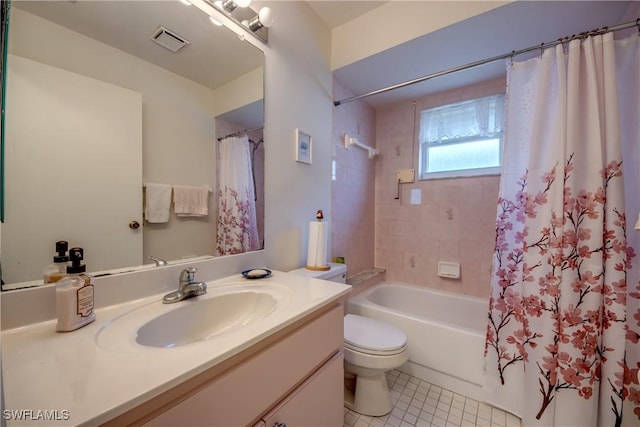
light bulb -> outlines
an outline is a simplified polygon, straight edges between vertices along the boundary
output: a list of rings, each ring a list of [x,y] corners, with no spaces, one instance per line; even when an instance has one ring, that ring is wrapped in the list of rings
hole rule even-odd
[[[259,12],[259,15],[258,13],[260,23],[265,27],[269,27],[273,24],[274,20],[274,18],[271,9],[268,7],[262,7]]]
[[[223,24],[211,16],[209,18],[212,24],[216,25],[217,26],[222,26]]]
[[[269,7],[263,7],[259,12],[258,16],[252,19],[247,25],[251,31],[255,31],[254,32],[263,27],[268,27],[272,25],[274,21],[273,16]]]
[[[251,0],[223,0],[220,2],[216,1],[214,4],[215,6],[229,14],[233,12],[237,7],[245,7],[250,6]]]
[[[179,0],[181,3],[187,6],[191,6],[191,2],[188,0]]]

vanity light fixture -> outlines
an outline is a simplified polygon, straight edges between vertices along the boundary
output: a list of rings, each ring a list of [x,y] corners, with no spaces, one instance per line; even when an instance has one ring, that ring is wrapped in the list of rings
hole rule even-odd
[[[217,20],[212,16],[210,16],[209,18],[212,24],[214,24],[216,26],[220,26],[224,25],[219,21]]]
[[[221,0],[215,2],[216,6],[227,13],[231,13],[238,7],[247,8],[250,4],[252,0]]]
[[[251,0],[203,0],[223,13],[234,22],[239,25],[250,31],[257,37],[267,44],[268,40],[268,27],[273,24],[274,20],[272,10],[268,7],[262,7],[258,13],[250,7]]]
[[[254,32],[263,27],[269,27],[273,24],[274,20],[270,7],[262,7],[259,12],[258,15],[248,22],[247,27],[253,32]]]
[[[182,4],[187,6],[191,6],[193,4],[188,0],[179,0]]]

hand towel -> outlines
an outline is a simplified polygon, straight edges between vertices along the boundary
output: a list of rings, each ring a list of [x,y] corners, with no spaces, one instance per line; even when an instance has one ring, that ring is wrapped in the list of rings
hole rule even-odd
[[[161,184],[147,183],[145,193],[146,197],[145,202],[145,210],[144,212],[146,220],[150,223],[164,223],[169,221],[170,213],[172,187],[169,185]]]
[[[208,203],[209,191],[208,187],[199,187],[174,185],[173,190],[174,210],[177,215],[182,217],[191,216],[200,217],[208,215]]]

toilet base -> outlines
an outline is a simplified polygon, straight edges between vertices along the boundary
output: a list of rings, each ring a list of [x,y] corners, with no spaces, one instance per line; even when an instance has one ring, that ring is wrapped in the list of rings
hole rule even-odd
[[[344,406],[362,415],[375,416],[382,416],[388,414],[392,409],[391,395],[388,387],[385,373],[383,372],[370,376],[356,376],[355,387],[355,392],[350,388],[345,380],[344,397]]]

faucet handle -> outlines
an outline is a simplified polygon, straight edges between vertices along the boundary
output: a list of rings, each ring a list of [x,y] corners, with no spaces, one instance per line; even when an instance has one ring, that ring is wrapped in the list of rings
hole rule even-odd
[[[191,284],[191,283],[195,283],[195,273],[197,272],[197,268],[193,267],[189,267],[187,268],[186,268],[181,272],[180,281],[184,283],[185,282]]]
[[[146,258],[154,262],[156,267],[160,266],[164,266],[168,264],[167,263],[165,260],[151,256],[149,256]]]

